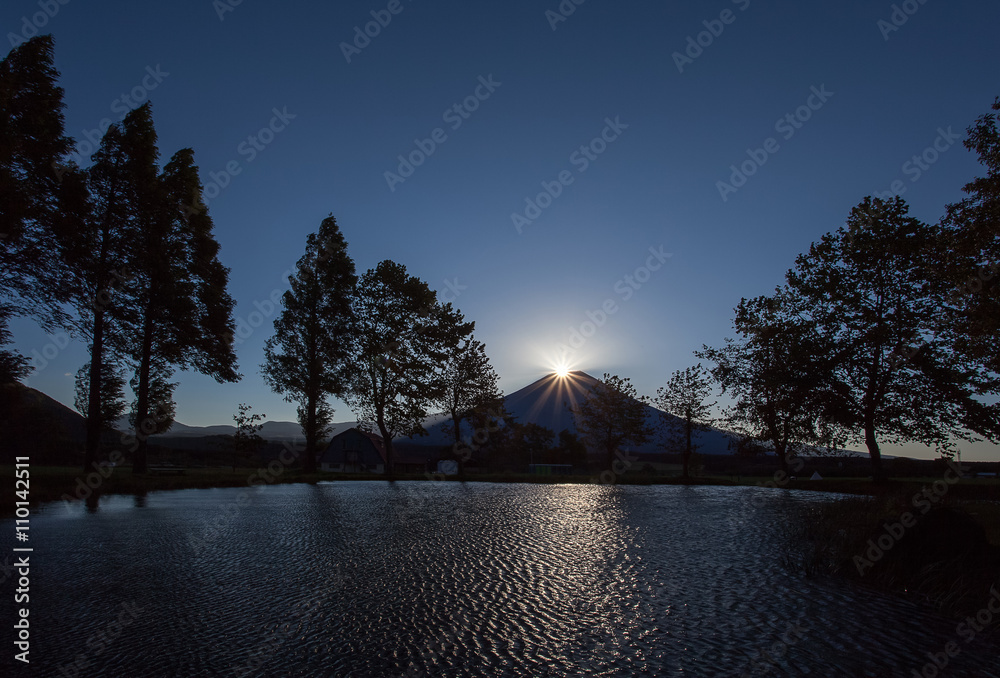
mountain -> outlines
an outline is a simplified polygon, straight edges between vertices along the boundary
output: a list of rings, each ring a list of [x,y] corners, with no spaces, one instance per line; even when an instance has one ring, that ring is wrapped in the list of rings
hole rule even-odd
[[[557,435],[564,429],[578,434],[574,415],[569,408],[584,401],[600,380],[582,371],[574,371],[563,377],[552,373],[506,396],[504,402],[506,410],[513,415],[518,423],[534,423],[551,430]],[[398,441],[407,445],[431,446],[447,446],[453,443],[455,437],[444,430],[451,420],[445,415],[437,415],[428,419],[425,425],[428,435],[402,439]],[[697,452],[704,454],[732,454],[729,445],[731,434],[715,429],[696,435]],[[658,445],[662,437],[657,433],[651,440],[643,445],[634,447],[629,451],[647,454],[662,454],[665,450]],[[656,408],[643,404],[648,424],[657,431],[662,427],[663,413]],[[465,435],[472,436],[471,426],[463,425]]]

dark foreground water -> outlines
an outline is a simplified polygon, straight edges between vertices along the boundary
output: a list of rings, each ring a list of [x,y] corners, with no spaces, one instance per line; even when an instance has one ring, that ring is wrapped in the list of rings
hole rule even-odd
[[[941,677],[1000,677],[1000,643],[983,632],[970,641],[956,634],[956,623],[910,602],[868,592],[835,580],[806,578],[782,566],[787,531],[776,526],[791,520],[797,503],[831,500],[827,495],[746,488],[346,482],[325,484],[182,491],[103,499],[96,511],[69,504],[46,505],[31,520],[30,668],[13,662],[14,581],[2,573],[4,644],[0,674],[54,676],[894,676],[932,675],[929,652],[949,662]],[[0,534],[13,535],[13,520],[4,520]],[[949,659],[944,648],[953,640],[959,656]],[[750,503],[755,492],[767,499]]]

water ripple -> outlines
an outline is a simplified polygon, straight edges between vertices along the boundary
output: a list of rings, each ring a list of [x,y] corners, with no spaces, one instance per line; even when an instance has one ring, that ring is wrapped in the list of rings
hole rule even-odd
[[[955,635],[955,623],[904,600],[862,591],[845,582],[801,577],[781,566],[784,543],[780,526],[793,502],[818,501],[815,495],[771,491],[751,509],[746,499],[756,488],[511,485],[410,482],[346,482],[322,484],[153,493],[140,505],[125,497],[104,498],[96,512],[50,505],[32,520],[32,673],[43,675],[117,676],[783,676],[908,677]],[[948,668],[947,677],[997,677],[998,642],[984,636],[965,646]],[[4,596],[3,618],[12,619],[11,596]]]

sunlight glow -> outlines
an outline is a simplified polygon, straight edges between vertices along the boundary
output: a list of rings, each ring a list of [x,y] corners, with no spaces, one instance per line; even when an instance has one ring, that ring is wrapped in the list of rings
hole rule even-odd
[[[570,370],[569,366],[565,363],[560,363],[554,367],[555,374],[561,378],[566,378],[569,374]]]

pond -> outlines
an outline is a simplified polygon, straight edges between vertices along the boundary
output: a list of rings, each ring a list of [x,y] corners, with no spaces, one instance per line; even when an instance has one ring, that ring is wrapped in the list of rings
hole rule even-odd
[[[831,495],[759,488],[403,482],[374,481],[284,485],[152,493],[144,497],[104,497],[95,508],[62,502],[41,506],[31,518],[30,668],[14,661],[10,620],[16,620],[12,571],[5,569],[3,675],[55,676],[896,676],[931,675],[934,658],[949,663],[942,676],[999,677],[1000,641],[984,632],[971,640],[956,634],[956,623],[908,600],[875,593],[836,579],[808,577],[783,564],[791,545],[788,526],[804,503],[831,501]],[[13,534],[12,518],[2,528]]]

